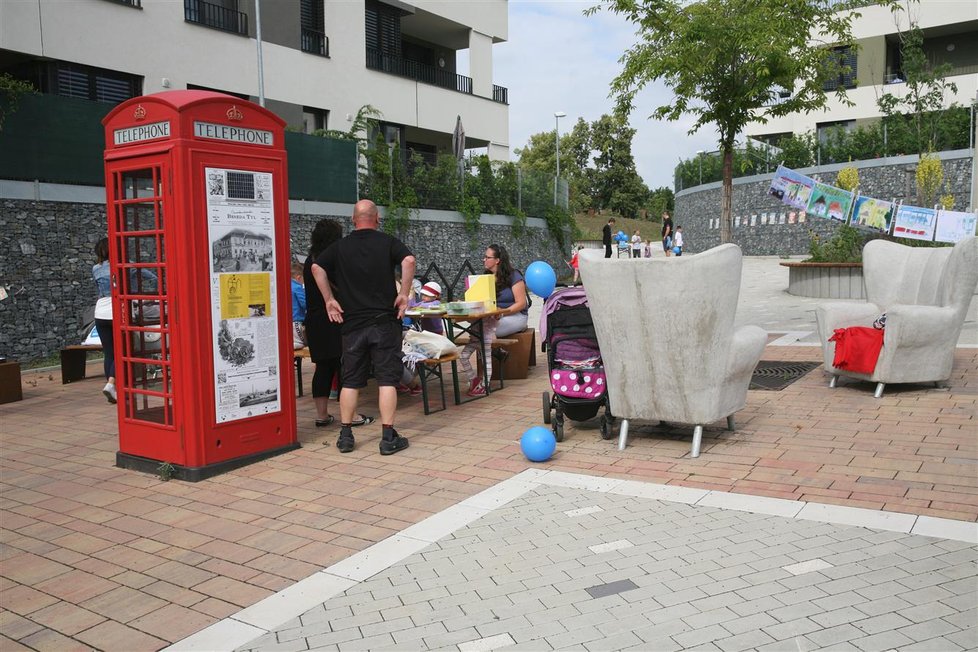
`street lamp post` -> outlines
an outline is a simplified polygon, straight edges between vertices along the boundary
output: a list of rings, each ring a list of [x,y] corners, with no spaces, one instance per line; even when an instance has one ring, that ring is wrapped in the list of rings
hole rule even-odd
[[[704,153],[703,149],[696,152],[699,166],[699,185],[702,185],[702,156]]]
[[[566,116],[565,112],[558,111],[554,113],[555,121],[556,160],[556,171],[554,185],[554,205],[557,205],[558,201],[559,173],[560,173],[559,148],[559,119]]]

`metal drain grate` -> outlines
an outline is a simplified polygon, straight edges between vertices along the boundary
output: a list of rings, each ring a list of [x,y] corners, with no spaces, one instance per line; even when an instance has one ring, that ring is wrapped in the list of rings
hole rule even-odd
[[[780,391],[822,364],[813,362],[760,361],[753,373],[749,389],[758,390]]]

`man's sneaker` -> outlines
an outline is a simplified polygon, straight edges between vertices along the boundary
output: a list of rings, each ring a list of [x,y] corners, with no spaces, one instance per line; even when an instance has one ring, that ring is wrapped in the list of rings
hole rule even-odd
[[[355,447],[355,440],[352,431],[347,425],[341,428],[336,445],[341,453],[348,453],[353,451]]]
[[[408,439],[399,435],[392,427],[389,432],[385,430],[381,441],[379,445],[380,455],[392,455],[408,447],[409,443]]]
[[[107,383],[103,388],[102,392],[105,397],[109,403],[113,404],[117,403],[117,393],[115,385],[112,383]]]

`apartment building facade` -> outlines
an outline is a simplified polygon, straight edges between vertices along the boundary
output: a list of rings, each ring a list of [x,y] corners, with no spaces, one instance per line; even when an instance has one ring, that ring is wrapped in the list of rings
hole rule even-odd
[[[0,4],[0,71],[31,82],[43,92],[116,104],[130,97],[173,89],[214,89],[258,102],[260,68],[266,107],[281,116],[292,129],[309,133],[317,129],[348,131],[358,110],[368,104],[381,111],[380,125],[388,142],[426,155],[450,151],[457,115],[463,119],[467,148],[482,148],[493,160],[509,159],[508,90],[493,81],[492,46],[508,39],[508,0],[473,0],[462,2],[427,0],[88,0],[3,0]],[[458,74],[458,63],[467,57],[470,75]],[[260,28],[262,65],[257,62]]]
[[[822,139],[829,130],[838,128],[851,129],[877,121],[883,116],[876,101],[886,92],[901,97],[906,93],[900,50],[900,33],[908,30],[912,22],[920,28],[924,37],[923,48],[928,59],[935,64],[950,63],[951,71],[947,79],[957,85],[957,92],[944,98],[949,107],[953,102],[967,107],[976,100],[978,89],[978,2],[954,0],[922,0],[906,3],[903,11],[893,12],[887,7],[867,6],[859,9],[860,16],[852,20],[852,31],[857,48],[841,53],[852,70],[826,86],[829,91],[840,85],[844,87],[853,106],[848,106],[831,95],[825,109],[805,114],[799,113],[771,119],[766,123],[754,123],[745,130],[746,135],[755,139],[775,143],[780,136],[816,132]]]

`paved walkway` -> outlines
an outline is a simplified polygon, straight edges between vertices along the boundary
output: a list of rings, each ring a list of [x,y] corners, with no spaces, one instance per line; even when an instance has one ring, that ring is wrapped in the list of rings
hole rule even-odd
[[[413,446],[395,457],[378,456],[379,427],[358,432],[358,450],[342,457],[334,448],[335,431],[314,428],[310,394],[296,403],[302,449],[194,485],[114,468],[117,435],[114,409],[102,401],[98,380],[61,385],[57,370],[24,375],[24,401],[0,407],[0,649],[155,649],[183,639],[356,554],[531,467],[676,486],[973,522],[978,521],[978,448],[975,413],[978,396],[978,348],[958,348],[949,389],[914,386],[888,388],[883,400],[872,399],[872,386],[856,383],[829,390],[822,370],[816,370],[781,392],[751,391],[732,434],[719,423],[706,429],[701,458],[689,459],[689,429],[645,426],[635,427],[626,452],[599,438],[595,422],[571,423],[556,456],[546,464],[532,465],[521,456],[516,439],[529,426],[541,423],[541,392],[547,388],[545,366],[535,367],[528,379],[510,383],[499,395],[424,417],[418,397],[403,401],[397,425]],[[817,347],[792,345],[787,332],[811,332],[815,325],[802,319],[808,305],[784,294],[783,289],[762,286],[781,272],[776,259],[747,260],[739,321],[755,320],[772,333],[766,360],[821,360]],[[963,337],[975,337],[973,314]],[[366,393],[364,407],[375,401],[375,394]]]
[[[895,517],[839,507],[834,515],[816,505],[750,498],[634,482],[609,483],[582,476],[553,473],[525,479],[527,491],[466,524],[471,515],[455,509],[458,528],[413,553],[412,538],[400,546],[405,556],[387,555],[387,567],[361,569],[343,562],[317,576],[320,590],[330,584],[338,594],[310,608],[299,591],[259,604],[213,630],[225,649],[236,634],[249,635],[249,624],[284,618],[289,604],[297,616],[238,648],[257,651],[397,649],[522,650],[793,650],[975,649],[978,645],[975,619],[978,546],[939,537],[908,534]],[[174,647],[192,650],[194,642],[209,644],[208,632]],[[848,517],[889,529],[836,524]],[[465,502],[472,506],[505,492],[489,491]],[[404,534],[424,540],[423,527]],[[441,535],[434,523],[428,533]]]

